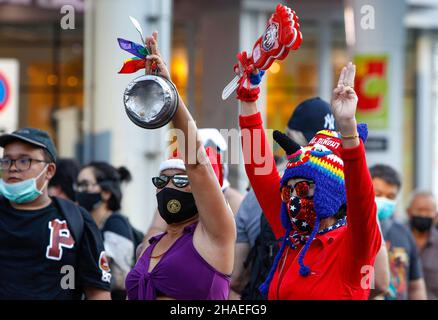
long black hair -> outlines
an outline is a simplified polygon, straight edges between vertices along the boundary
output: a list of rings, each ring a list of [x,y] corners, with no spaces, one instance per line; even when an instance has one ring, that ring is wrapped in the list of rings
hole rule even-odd
[[[109,210],[114,211],[120,210],[121,206],[122,197],[121,184],[123,182],[129,182],[132,178],[131,174],[127,168],[123,166],[116,168],[106,162],[93,161],[84,167],[84,168],[88,167],[91,168],[95,176],[97,182],[103,191],[108,191],[111,195],[107,204]]]

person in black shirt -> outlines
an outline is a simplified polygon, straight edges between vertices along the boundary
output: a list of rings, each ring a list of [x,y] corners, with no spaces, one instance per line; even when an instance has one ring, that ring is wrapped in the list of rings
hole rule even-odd
[[[422,268],[421,259],[418,253],[412,233],[405,225],[398,221],[396,210],[396,200],[401,188],[401,179],[397,171],[389,165],[381,164],[376,164],[369,168],[374,188],[378,219],[379,220],[384,241],[387,248],[390,274],[390,281],[388,290],[384,297],[387,300],[427,300],[426,290]]]
[[[0,160],[1,175],[0,186],[0,299],[79,299],[85,294],[86,299],[109,299],[110,280],[111,276],[100,233],[96,225],[86,210],[68,202],[81,216],[81,233],[74,233],[67,221],[65,213],[54,203],[59,203],[48,196],[47,184],[56,172],[56,150],[47,132],[32,128],[24,128],[10,134],[0,135],[0,146],[4,148],[3,156]]]
[[[76,186],[78,203],[90,212],[93,219],[96,223],[103,236],[105,249],[108,259],[109,265],[112,271],[111,294],[113,300],[122,300],[126,299],[125,285],[125,279],[127,274],[133,266],[134,262],[134,238],[133,229],[127,218],[120,213],[122,197],[121,183],[130,181],[131,177],[129,172],[124,166],[117,169],[108,163],[104,162],[91,162],[82,168],[79,173]]]

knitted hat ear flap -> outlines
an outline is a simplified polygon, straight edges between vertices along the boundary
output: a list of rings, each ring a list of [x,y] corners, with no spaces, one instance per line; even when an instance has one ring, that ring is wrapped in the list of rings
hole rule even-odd
[[[268,294],[270,284],[273,278],[275,272],[279,263],[280,259],[282,256],[286,247],[290,234],[292,228],[288,228],[284,237],[282,240],[282,244],[273,262],[273,264],[266,279],[259,287],[259,291],[264,295]]]
[[[300,266],[299,272],[301,276],[307,276],[310,274],[310,270],[311,271],[309,267],[304,265],[304,257],[317,233],[319,229],[320,222],[320,218],[318,217],[317,216],[313,230],[306,243],[300,253],[298,261]]]
[[[287,204],[283,202],[281,206],[281,210],[280,217],[282,225],[285,230],[290,229],[292,229],[292,225],[287,211]]]

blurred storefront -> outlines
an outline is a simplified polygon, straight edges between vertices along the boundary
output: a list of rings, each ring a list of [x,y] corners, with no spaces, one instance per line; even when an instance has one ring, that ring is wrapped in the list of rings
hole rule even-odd
[[[116,37],[139,41],[139,37],[127,16],[134,16],[140,21],[146,34],[158,29],[161,53],[170,64],[172,77],[200,127],[214,127],[220,129],[237,129],[238,105],[235,99],[221,100],[221,90],[233,76],[232,71],[236,53],[242,50],[250,51],[255,40],[263,33],[267,19],[274,10],[279,0],[126,0],[26,1],[2,0],[0,4],[0,59],[15,59],[19,66],[18,115],[17,126],[35,126],[49,131],[55,139],[62,156],[73,156],[84,162],[96,159],[109,161],[115,165],[125,165],[134,173],[134,180],[125,189],[125,210],[136,226],[144,230],[150,222],[155,204],[154,191],[150,179],[166,155],[166,129],[147,131],[134,126],[125,115],[121,96],[127,84],[141,73],[120,76],[117,72],[128,55],[117,47]],[[352,58],[358,65],[358,72],[371,64],[386,75],[368,79],[364,94],[378,103],[363,106],[385,107],[387,111],[371,116],[378,123],[371,126],[368,159],[370,164],[382,162],[394,165],[403,175],[403,199],[416,186],[438,192],[438,98],[438,0],[391,0],[398,12],[378,0],[296,0],[283,2],[297,10],[304,39],[299,50],[291,53],[286,60],[274,63],[266,75],[260,103],[266,126],[272,129],[284,130],[290,115],[301,101],[314,96],[329,100],[340,69]],[[398,33],[387,44],[376,42],[368,48],[361,41],[369,42],[367,30],[360,30],[360,18],[368,13],[360,11],[367,5],[375,7],[376,33],[384,21],[385,29],[381,36]],[[244,192],[248,182],[242,165],[232,164],[230,170],[232,184]],[[75,28],[66,30],[60,28],[61,7],[70,4],[75,10]],[[355,44],[348,43],[348,24],[352,11],[355,16]],[[229,147],[240,155],[238,143]],[[275,152],[280,155],[281,151],[274,145]]]
[[[66,136],[79,138],[80,128],[80,114],[84,104],[83,75],[83,3],[79,1],[0,1],[0,59],[14,59],[19,67],[18,107],[16,127],[29,126],[36,127],[49,131],[57,142],[63,156],[74,156],[78,153],[74,148],[78,140],[72,140],[68,146],[58,140]],[[63,5],[70,5],[75,12],[74,29],[65,30],[61,28],[60,22],[62,15],[60,10]],[[67,135],[65,126],[57,126],[65,118],[71,127]]]

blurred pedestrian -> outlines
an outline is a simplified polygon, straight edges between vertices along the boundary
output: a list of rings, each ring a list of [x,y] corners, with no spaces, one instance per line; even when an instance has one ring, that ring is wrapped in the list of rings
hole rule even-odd
[[[409,221],[409,225],[415,240],[418,251],[422,262],[424,278],[426,286],[428,300],[438,300],[438,231],[434,225],[438,215],[437,210],[437,202],[432,192],[426,191],[417,191],[412,194],[407,210]]]
[[[370,167],[370,172],[374,188],[377,213],[380,224],[386,244],[389,258],[390,278],[389,288],[385,298],[389,300],[421,300],[426,299],[426,292],[422,269],[420,260],[413,237],[409,229],[397,220],[395,216],[396,206],[396,199],[401,187],[401,180],[398,173],[390,166],[382,164],[378,164]]]
[[[77,178],[77,182],[75,186],[77,193],[77,200],[80,205],[90,212],[92,216],[103,236],[105,250],[112,273],[111,290],[111,295],[113,300],[126,300],[125,281],[126,275],[131,269],[134,263],[134,239],[132,227],[127,219],[122,215],[121,210],[122,196],[121,183],[131,181],[131,174],[124,166],[117,169],[108,163],[104,162],[92,162],[82,168]]]

